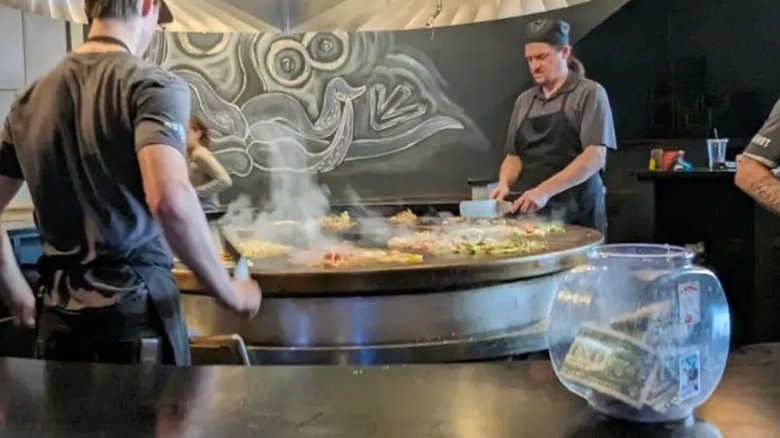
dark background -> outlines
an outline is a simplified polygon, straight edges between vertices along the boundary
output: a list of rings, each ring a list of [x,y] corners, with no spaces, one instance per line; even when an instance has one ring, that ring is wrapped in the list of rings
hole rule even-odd
[[[650,184],[637,182],[634,172],[647,168],[650,151],[654,147],[685,150],[687,159],[696,167],[706,167],[705,139],[717,128],[719,136],[731,138],[731,157],[739,151],[760,127],[780,94],[780,0],[631,0],[621,8],[619,2],[598,1],[545,14],[549,17],[570,20],[573,26],[576,55],[584,62],[589,76],[605,87],[611,100],[620,150],[609,155],[606,176],[610,222],[609,240],[615,242],[652,241],[653,193]],[[530,85],[522,50],[522,26],[532,17],[437,30],[433,39],[428,31],[397,33],[397,41],[415,46],[429,54],[450,83],[449,96],[463,106],[491,143],[491,153],[478,157],[463,155],[470,164],[457,165],[457,159],[452,157],[424,165],[419,174],[424,182],[410,191],[411,179],[405,176],[383,179],[383,185],[394,190],[401,197],[462,193],[466,191],[465,180],[470,177],[495,177],[502,154],[502,145],[512,105],[518,93]],[[337,175],[325,179],[337,187],[341,182]],[[348,184],[354,184],[358,178],[350,178]]]
[[[731,138],[731,157],[739,152],[760,127],[780,95],[780,39],[780,2],[772,0],[633,0],[607,19],[577,44],[576,51],[587,67],[590,76],[604,85],[611,98],[619,142],[619,150],[609,155],[606,178],[610,224],[609,240],[623,242],[652,240],[653,192],[649,182],[637,182],[634,172],[647,167],[651,148],[683,149],[694,166],[707,167],[705,140],[716,127],[720,136]]]
[[[479,136],[451,130],[437,134],[420,145],[391,156],[364,162],[347,162],[333,172],[319,175],[319,182],[330,187],[333,203],[355,202],[355,193],[365,203],[409,201],[427,202],[468,196],[468,178],[495,178],[504,151],[503,145],[511,110],[517,95],[531,84],[523,53],[523,35],[526,22],[543,17],[569,20],[576,54],[584,63],[590,77],[605,86],[612,104],[619,144],[618,151],[610,153],[605,177],[610,221],[609,241],[652,241],[652,188],[636,180],[635,171],[647,168],[651,148],[684,149],[688,160],[696,167],[706,167],[705,139],[717,129],[720,136],[731,138],[732,157],[760,127],[780,93],[780,0],[595,0],[588,3],[543,14],[485,23],[428,30],[392,32],[396,45],[426,54],[446,82],[443,91],[479,128]],[[253,174],[251,178],[236,178],[237,185],[222,197],[228,203],[240,194],[250,194],[261,206],[267,196],[267,174]]]
[[[610,155],[606,178],[614,209],[640,191],[631,173],[647,166],[650,148],[657,146],[674,149],[684,149],[695,166],[705,166],[704,141],[716,128],[720,136],[731,138],[733,147],[740,148],[759,129],[780,94],[780,0],[631,0],[611,15],[612,10],[620,6],[615,2],[597,0],[592,3],[552,12],[544,16],[571,20],[574,29],[575,53],[585,64],[589,76],[607,89],[612,105],[621,150]],[[530,84],[523,56],[522,27],[531,17],[436,30],[433,40],[429,31],[397,32],[397,44],[409,44],[429,54],[449,83],[448,96],[463,106],[491,143],[493,153],[482,157],[482,171],[469,169],[470,174],[463,174],[450,163],[446,167],[432,164],[424,170],[433,174],[448,173],[450,177],[441,177],[444,185],[430,188],[418,187],[418,193],[440,194],[464,191],[467,177],[494,177],[503,152],[501,148],[513,102],[518,94]]]
[[[591,76],[606,87],[611,97],[619,138],[626,140],[653,138],[706,137],[708,127],[717,126],[720,135],[736,138],[752,137],[780,94],[780,26],[780,2],[772,0],[632,0],[588,35],[577,46],[577,52],[588,68]],[[708,114],[712,113],[712,123],[708,125]]]

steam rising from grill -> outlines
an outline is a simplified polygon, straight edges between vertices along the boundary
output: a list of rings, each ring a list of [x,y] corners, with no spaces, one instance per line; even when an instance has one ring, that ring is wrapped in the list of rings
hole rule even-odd
[[[242,196],[230,205],[223,221],[226,236],[232,241],[259,240],[292,246],[300,258],[300,250],[312,250],[311,257],[320,258],[325,250],[344,246],[344,234],[324,232],[320,221],[331,212],[330,190],[317,182],[316,174],[278,170],[270,173],[268,182],[269,200],[267,204],[258,209],[253,206],[248,196]],[[352,241],[363,240],[354,243],[385,247],[390,239],[407,235],[419,230],[415,223],[408,226],[389,223],[379,212],[367,208],[354,190],[348,188],[346,193],[351,209],[360,219],[348,233]],[[488,227],[493,221],[469,222],[452,224],[437,230],[437,235],[446,238],[476,240],[484,238],[507,238],[511,236],[508,227]],[[306,167],[309,156],[294,147],[282,141],[265,145],[270,167],[278,169],[293,169]],[[427,220],[432,225],[453,221],[450,213],[441,213]],[[546,220],[539,215],[527,215],[522,218],[522,222],[538,222]]]
[[[314,174],[293,172],[281,170],[270,173],[268,188],[270,197],[268,204],[258,210],[252,207],[249,196],[241,196],[229,206],[225,219],[225,223],[229,237],[239,240],[247,238],[252,238],[281,243],[289,243],[291,239],[299,246],[316,246],[333,240],[324,235],[319,225],[318,219],[326,215],[330,211],[329,191],[326,187],[318,185]],[[305,167],[308,157],[283,142],[267,145],[269,166],[273,168],[292,169]]]

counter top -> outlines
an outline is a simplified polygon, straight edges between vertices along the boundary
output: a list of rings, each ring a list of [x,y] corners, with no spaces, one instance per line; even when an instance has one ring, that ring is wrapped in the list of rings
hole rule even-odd
[[[722,178],[733,179],[736,172],[734,169],[720,170],[712,170],[699,168],[688,171],[675,171],[653,170],[646,170],[636,171],[635,174],[639,180],[667,179],[672,178]]]
[[[507,363],[401,366],[365,368],[317,366],[301,367],[196,367],[179,369],[57,363],[22,360],[0,360],[0,436],[27,437],[134,437],[163,436],[244,437],[248,436],[281,437],[504,437],[727,437],[738,436],[756,438],[780,436],[780,345],[760,345],[732,353],[725,377],[711,399],[697,411],[698,420],[686,424],[642,426],[606,419],[594,413],[585,402],[563,390],[547,360]]]

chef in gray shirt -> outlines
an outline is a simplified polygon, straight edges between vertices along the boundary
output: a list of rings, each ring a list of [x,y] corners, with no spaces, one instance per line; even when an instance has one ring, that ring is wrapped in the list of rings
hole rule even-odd
[[[563,21],[537,20],[527,25],[525,55],[536,86],[522,93],[516,101],[510,122],[506,144],[506,157],[501,165],[498,185],[489,195],[494,199],[505,199],[513,186],[523,194],[513,202],[513,211],[521,213],[534,213],[549,214],[570,224],[584,226],[606,232],[605,191],[599,172],[605,167],[607,149],[617,149],[611,109],[606,91],[600,84],[585,78],[583,65],[571,55],[572,49],[569,43],[569,24]]]
[[[741,190],[750,196],[757,202],[777,215],[780,215],[780,183],[772,171],[780,166],[780,101],[778,101],[763,126],[753,138],[742,155],[737,157],[737,171],[735,177],[735,183]]]
[[[156,362],[183,365],[190,364],[188,336],[179,302],[179,292],[172,274],[172,249],[194,273],[204,290],[225,308],[252,318],[260,306],[260,288],[252,280],[231,280],[223,266],[188,175],[186,156],[186,124],[190,114],[190,90],[183,80],[137,56],[145,52],[159,23],[171,22],[173,18],[161,0],[85,0],[86,14],[91,21],[89,39],[36,81],[13,102],[0,137],[0,215],[26,180],[32,197],[44,252],[40,262],[42,302],[36,321],[34,297],[14,260],[7,234],[0,230],[0,296],[20,325],[38,325],[37,356],[51,360],[125,363]]]

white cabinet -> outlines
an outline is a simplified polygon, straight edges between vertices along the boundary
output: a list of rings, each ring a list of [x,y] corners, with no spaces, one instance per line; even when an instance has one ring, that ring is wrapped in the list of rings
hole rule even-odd
[[[25,87],[25,63],[24,40],[22,13],[17,10],[5,7],[0,7],[0,29],[2,29],[2,37],[0,37],[0,55],[3,59],[0,63],[0,90],[17,90]]]
[[[25,52],[25,70],[26,84],[30,83],[60,62],[67,52],[66,31],[66,23],[25,13],[23,17]]]

